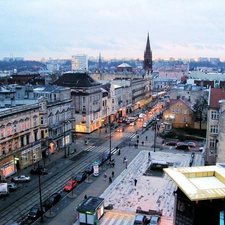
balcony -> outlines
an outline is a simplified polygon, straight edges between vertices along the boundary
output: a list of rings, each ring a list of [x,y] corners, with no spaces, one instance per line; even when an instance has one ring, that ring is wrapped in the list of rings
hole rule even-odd
[[[213,137],[217,137],[218,135],[218,133],[210,133],[210,136]]]

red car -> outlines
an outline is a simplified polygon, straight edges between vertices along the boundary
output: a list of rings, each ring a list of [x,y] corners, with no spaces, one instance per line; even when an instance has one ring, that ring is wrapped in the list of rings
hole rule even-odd
[[[71,180],[70,179],[64,187],[64,190],[68,192],[72,191],[72,189],[74,189],[77,185],[77,181],[72,179]]]

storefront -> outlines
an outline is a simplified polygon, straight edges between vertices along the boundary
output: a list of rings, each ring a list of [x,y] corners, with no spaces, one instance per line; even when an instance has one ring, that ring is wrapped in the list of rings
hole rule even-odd
[[[0,174],[1,178],[6,178],[14,174],[16,171],[14,159],[14,156],[12,155],[10,156],[9,156],[6,158],[2,160],[0,168]]]
[[[37,144],[27,149],[22,151],[20,155],[19,166],[20,169],[26,168],[26,167],[31,165],[38,161],[42,158],[41,149],[41,144],[39,144],[41,143]]]

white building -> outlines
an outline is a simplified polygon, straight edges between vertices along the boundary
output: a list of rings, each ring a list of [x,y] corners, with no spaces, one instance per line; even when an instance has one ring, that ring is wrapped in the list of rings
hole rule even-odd
[[[76,55],[73,55],[72,58],[72,71],[78,71],[82,72],[80,71],[86,72],[84,71],[88,70],[88,56],[84,54],[80,54]]]

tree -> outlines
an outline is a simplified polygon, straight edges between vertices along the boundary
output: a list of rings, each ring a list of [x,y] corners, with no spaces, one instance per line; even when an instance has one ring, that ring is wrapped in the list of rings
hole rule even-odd
[[[208,102],[207,97],[208,96],[200,96],[196,98],[196,101],[194,105],[193,106],[193,111],[194,111],[192,115],[193,116],[193,120],[199,122],[200,122],[200,131],[201,129],[201,125],[203,121],[207,121]]]

